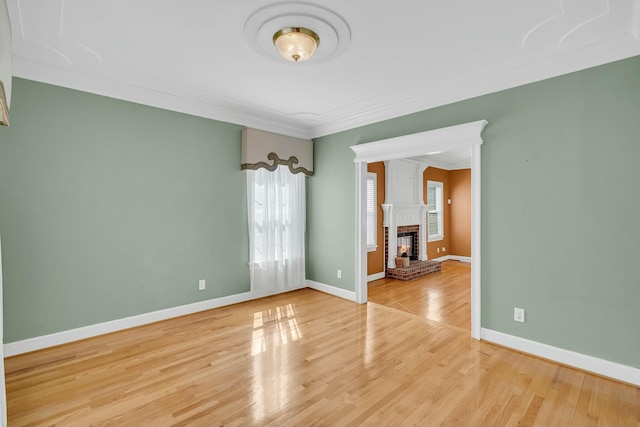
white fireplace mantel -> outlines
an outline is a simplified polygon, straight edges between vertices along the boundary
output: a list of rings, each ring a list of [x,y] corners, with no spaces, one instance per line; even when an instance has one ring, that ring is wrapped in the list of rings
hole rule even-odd
[[[427,260],[427,252],[426,248],[427,238],[426,234],[427,226],[426,220],[427,214],[427,206],[424,202],[423,195],[423,174],[428,165],[426,163],[404,159],[385,161],[385,202],[381,205],[383,212],[383,226],[388,228],[388,249],[387,268],[396,268],[395,262],[397,242],[397,226],[419,225],[419,260]]]

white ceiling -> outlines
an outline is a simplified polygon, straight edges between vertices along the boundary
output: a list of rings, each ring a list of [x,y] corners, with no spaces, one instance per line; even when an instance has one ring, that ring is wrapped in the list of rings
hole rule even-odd
[[[640,54],[640,0],[393,0],[311,0],[342,18],[350,31],[349,45],[339,54],[326,60],[299,64],[267,58],[252,48],[243,31],[248,19],[259,9],[278,2],[266,0],[8,0],[14,36],[14,75],[30,79],[303,138],[316,137]],[[290,2],[280,7],[295,7]]]
[[[412,159],[441,169],[452,170],[471,168],[471,163],[472,151],[470,145],[469,147],[459,148],[423,156],[413,157]]]

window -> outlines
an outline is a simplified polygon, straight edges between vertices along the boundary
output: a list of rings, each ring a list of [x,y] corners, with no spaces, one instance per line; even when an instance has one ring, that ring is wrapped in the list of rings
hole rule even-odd
[[[369,172],[367,175],[367,183],[366,190],[367,200],[366,198],[367,206],[366,242],[368,252],[371,252],[377,250],[377,174]]]
[[[258,294],[271,294],[304,286],[305,274],[304,232],[306,223],[305,184],[303,174],[292,174],[287,167],[280,165],[273,173],[263,168],[255,170],[247,170],[247,199],[248,205],[250,277],[252,290]]]
[[[443,207],[443,183],[435,181],[427,181],[428,230],[428,241],[434,241],[443,240],[444,236]]]

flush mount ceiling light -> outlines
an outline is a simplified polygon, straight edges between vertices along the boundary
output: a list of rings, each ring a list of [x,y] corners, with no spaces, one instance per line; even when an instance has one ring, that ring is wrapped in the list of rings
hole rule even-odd
[[[334,12],[319,6],[307,3],[289,2],[283,2],[270,5],[256,11],[247,19],[244,29],[245,38],[249,44],[255,51],[268,58],[278,62],[284,65],[283,57],[289,61],[308,64],[314,64],[334,58],[345,51],[350,44],[351,36],[350,28],[344,20]],[[295,38],[295,42],[290,41]]]
[[[314,53],[319,45],[320,41],[319,36],[312,30],[302,27],[287,27],[276,32],[273,36],[273,42],[282,57],[293,62],[303,62],[309,59]]]

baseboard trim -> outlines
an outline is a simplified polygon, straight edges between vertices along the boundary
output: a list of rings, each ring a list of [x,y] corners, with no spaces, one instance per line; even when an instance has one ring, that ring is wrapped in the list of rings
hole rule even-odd
[[[312,289],[345,299],[356,303],[356,293],[353,291],[349,291],[341,288],[310,280],[306,281],[308,287]]]
[[[454,255],[446,255],[444,256],[432,259],[433,261],[437,261],[441,262],[449,260],[455,260],[457,261],[470,263],[472,259],[470,257]]]
[[[89,338],[177,317],[190,314],[252,300],[305,288],[305,285],[300,287],[270,294],[264,294],[253,292],[247,292],[174,307],[92,325],[9,343],[3,345],[4,356],[8,357]]]
[[[385,278],[386,276],[385,272],[383,271],[384,272],[377,273],[370,275],[367,276],[367,282],[369,282]]]
[[[556,347],[538,342],[481,327],[481,339],[490,342],[522,352],[533,355],[559,363],[627,383],[640,386],[640,369],[591,356]]]

